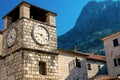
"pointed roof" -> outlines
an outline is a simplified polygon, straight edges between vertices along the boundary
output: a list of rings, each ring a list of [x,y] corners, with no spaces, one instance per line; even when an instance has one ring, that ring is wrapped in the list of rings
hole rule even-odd
[[[87,57],[87,59],[91,60],[102,61],[106,61],[106,57],[104,56],[99,55],[89,54]]]
[[[103,41],[113,37],[119,35],[120,35],[120,32],[116,32],[116,33],[110,35],[101,39],[102,41],[103,39]]]
[[[101,55],[96,55],[88,53],[78,52],[67,50],[62,49],[58,49],[59,55],[61,52],[61,51],[65,53],[63,54],[68,54],[66,53],[70,54],[70,53],[80,56],[85,56],[86,58],[86,59],[90,60],[101,61],[106,62],[106,57]]]

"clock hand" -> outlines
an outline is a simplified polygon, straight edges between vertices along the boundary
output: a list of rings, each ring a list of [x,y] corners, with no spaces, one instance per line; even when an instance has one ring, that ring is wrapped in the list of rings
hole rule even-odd
[[[35,33],[41,36],[44,40],[46,40],[48,39],[44,37],[43,34],[39,33]]]
[[[43,34],[39,33],[35,33],[38,34],[41,36],[43,36]]]
[[[36,33],[34,34],[39,34],[40,36],[44,35],[40,33]]]
[[[42,33],[41,36],[44,40],[46,40],[48,39],[44,37]]]

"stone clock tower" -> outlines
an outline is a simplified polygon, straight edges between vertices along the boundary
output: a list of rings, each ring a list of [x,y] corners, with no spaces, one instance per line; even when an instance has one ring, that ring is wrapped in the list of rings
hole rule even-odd
[[[30,4],[26,2],[21,2],[20,4],[9,13],[3,17],[4,19],[4,23],[3,42],[3,47],[1,60],[0,75],[0,80],[59,80],[58,67],[58,56],[57,47],[56,28],[56,22],[55,17],[56,19],[56,14],[54,13],[35,6]]]

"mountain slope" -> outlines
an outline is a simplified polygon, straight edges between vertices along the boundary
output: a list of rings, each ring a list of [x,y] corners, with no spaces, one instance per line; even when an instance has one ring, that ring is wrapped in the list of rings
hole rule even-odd
[[[58,46],[59,48],[71,50],[74,46],[76,46],[78,51],[93,53],[100,53],[100,54],[104,52],[103,49],[103,43],[100,39],[106,36],[115,32],[120,31],[120,1],[116,1],[108,0],[107,1],[99,2],[94,1],[90,1],[83,9],[80,15],[77,20],[75,25],[74,28],[69,31],[63,35],[59,37],[58,38]]]

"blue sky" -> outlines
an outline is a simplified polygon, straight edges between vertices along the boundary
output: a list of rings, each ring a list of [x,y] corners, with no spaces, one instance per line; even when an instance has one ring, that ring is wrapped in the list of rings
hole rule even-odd
[[[92,0],[24,0],[25,1],[29,2],[30,3],[45,9],[49,10],[58,14],[56,19],[57,23],[57,34],[58,36],[63,34],[70,30],[70,29],[74,27],[76,21],[83,7],[90,1]],[[22,1],[24,1],[22,0],[1,0],[0,3],[0,29],[3,29],[4,24],[2,18],[2,17],[10,11],[18,4]],[[100,1],[102,0],[98,0],[96,1]]]

